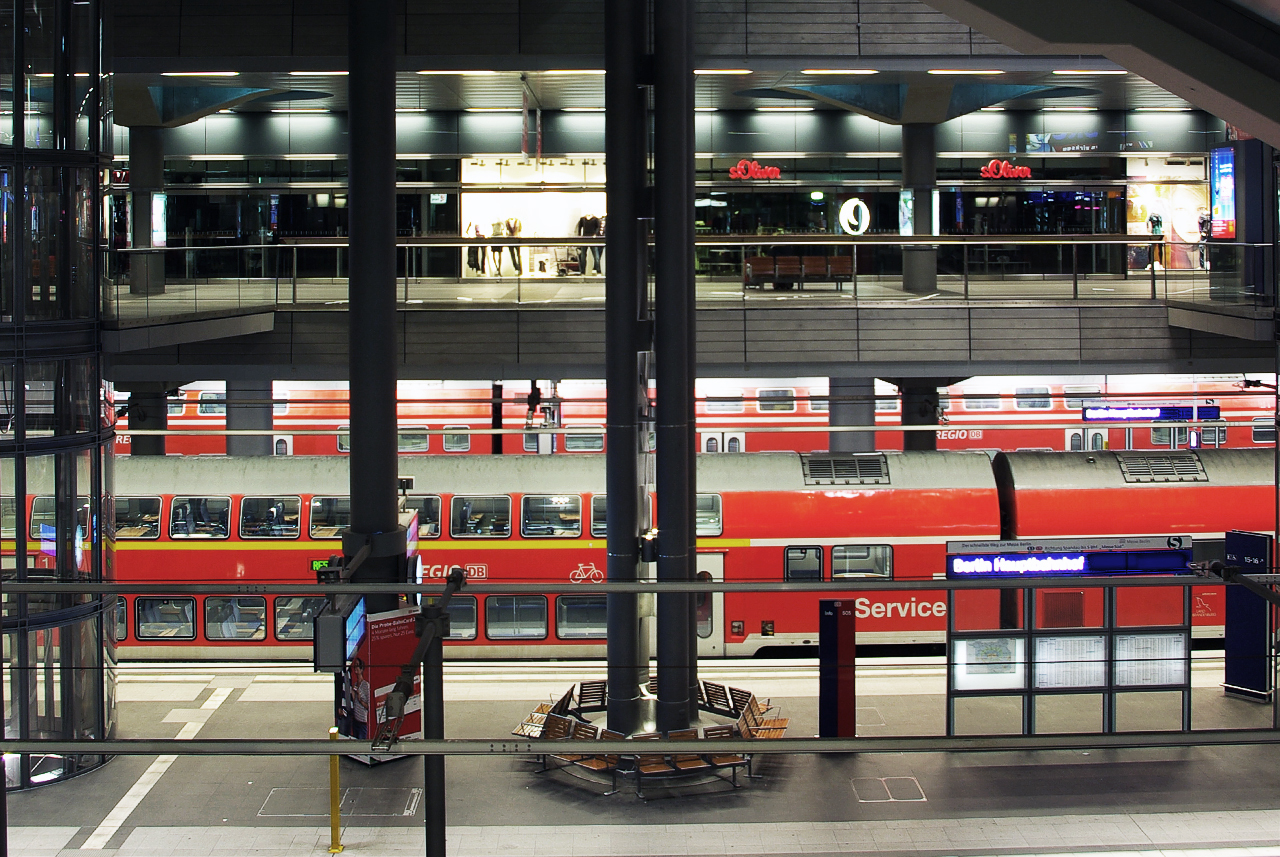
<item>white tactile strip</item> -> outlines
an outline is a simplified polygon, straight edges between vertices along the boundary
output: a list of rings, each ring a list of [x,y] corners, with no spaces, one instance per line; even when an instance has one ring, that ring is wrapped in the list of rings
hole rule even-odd
[[[1074,857],[1274,857],[1280,853],[1280,811],[1250,811],[1219,813],[1176,813],[796,823],[450,827],[446,851],[453,857],[492,857],[509,854],[524,857],[638,857],[642,855],[769,855],[873,853],[1022,857],[1070,854]],[[201,828],[134,828],[112,857],[241,857],[317,857],[328,853],[328,828],[205,827]],[[347,853],[367,857],[423,853],[423,840],[420,828],[367,826],[346,828],[341,837]]]

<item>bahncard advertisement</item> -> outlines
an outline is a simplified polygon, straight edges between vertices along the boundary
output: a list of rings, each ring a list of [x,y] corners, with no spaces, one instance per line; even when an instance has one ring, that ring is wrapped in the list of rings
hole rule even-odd
[[[371,740],[385,720],[384,709],[386,699],[394,687],[403,667],[413,656],[418,640],[414,632],[414,622],[419,609],[411,607],[367,616],[358,645],[349,640],[348,650],[353,652],[343,674],[342,689],[337,708],[337,726],[341,735],[363,741]],[[399,738],[422,738],[420,674],[415,670],[413,692],[406,703],[404,716],[398,731]],[[371,764],[401,757],[394,754],[348,754],[352,758]]]

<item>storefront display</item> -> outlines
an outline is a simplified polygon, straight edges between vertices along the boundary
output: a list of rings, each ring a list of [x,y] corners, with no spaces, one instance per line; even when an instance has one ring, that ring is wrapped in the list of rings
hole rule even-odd
[[[1201,267],[1205,257],[1199,245],[1204,239],[1202,224],[1209,207],[1208,189],[1204,181],[1203,158],[1196,163],[1167,164],[1163,159],[1141,159],[1130,164],[1130,182],[1127,187],[1127,235],[1150,237],[1150,244],[1130,245],[1128,265],[1130,270],[1149,269],[1153,264],[1159,269],[1191,269]]]

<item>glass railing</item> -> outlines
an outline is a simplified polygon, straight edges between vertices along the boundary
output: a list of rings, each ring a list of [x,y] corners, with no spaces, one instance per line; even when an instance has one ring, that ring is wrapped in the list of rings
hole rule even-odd
[[[1273,306],[1273,290],[1265,285],[1274,249],[1269,245],[1157,242],[1126,236],[1036,237],[946,236],[910,238],[896,235],[852,236],[812,235],[698,236],[696,243],[696,290],[699,305],[937,300],[1160,300],[1243,310]],[[104,317],[125,320],[249,310],[276,306],[321,307],[346,303],[349,268],[346,238],[300,240],[268,245],[121,250],[113,254],[104,293]],[[475,239],[431,237],[401,239],[397,249],[397,298],[404,306],[580,306],[604,301],[604,239]],[[934,278],[904,280],[904,262],[909,271],[937,271]]]

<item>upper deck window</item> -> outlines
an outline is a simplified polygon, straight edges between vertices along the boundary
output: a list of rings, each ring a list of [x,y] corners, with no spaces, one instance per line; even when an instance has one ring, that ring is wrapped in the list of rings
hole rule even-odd
[[[757,391],[757,408],[759,412],[796,412],[795,393],[794,389],[786,389],[761,389]]]
[[[124,497],[116,496],[115,501],[115,531],[117,539],[151,539],[158,538],[160,534],[160,512],[162,502],[160,497]]]
[[[1015,389],[1015,406],[1019,409],[1051,409],[1053,405],[1049,387],[1020,387]]]
[[[241,538],[297,538],[300,534],[300,519],[301,501],[299,497],[244,497],[241,505],[240,534]]]
[[[176,497],[172,500],[169,533],[171,538],[199,538],[218,539],[227,538],[229,534],[229,517],[231,502],[230,497]],[[117,527],[121,526],[117,520]]]
[[[224,416],[226,413],[226,407],[225,403],[226,397],[225,393],[209,391],[202,391],[199,395],[199,401],[197,412],[200,415],[215,415]]]
[[[451,536],[458,538],[496,537],[506,537],[510,535],[511,498],[501,494],[500,496],[456,496],[452,498],[451,513]]]

